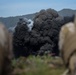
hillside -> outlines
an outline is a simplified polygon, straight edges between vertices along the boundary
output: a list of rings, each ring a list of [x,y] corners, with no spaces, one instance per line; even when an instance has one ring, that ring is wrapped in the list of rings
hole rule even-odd
[[[33,19],[33,17],[34,17],[36,13],[32,14],[24,15],[20,16],[10,17],[3,18],[5,17],[0,17],[0,22],[1,22],[6,25],[7,28],[12,27],[16,25],[20,17],[21,18]]]
[[[36,14],[37,13],[33,13],[33,14],[24,15],[20,16],[10,17],[3,18],[5,17],[0,17],[0,22],[4,23],[5,24],[7,28],[12,27],[16,25],[20,17],[21,18],[25,18],[26,17],[28,19],[33,19]],[[58,10],[58,14],[61,16],[71,16],[76,13],[76,10],[68,9],[63,9],[59,11]]]
[[[68,9],[63,9],[59,11],[58,12],[60,16],[71,16],[76,13],[76,10]]]

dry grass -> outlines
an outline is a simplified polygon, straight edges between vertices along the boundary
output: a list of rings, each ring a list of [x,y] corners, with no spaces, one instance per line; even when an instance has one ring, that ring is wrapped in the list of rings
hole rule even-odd
[[[40,56],[34,57],[35,56],[31,56],[26,59],[25,57],[20,57],[19,59],[15,60],[15,58],[12,62],[12,65],[14,69],[14,72],[12,72],[16,75],[60,75],[64,72],[65,68],[60,58],[54,58],[49,56],[45,56],[41,57]]]

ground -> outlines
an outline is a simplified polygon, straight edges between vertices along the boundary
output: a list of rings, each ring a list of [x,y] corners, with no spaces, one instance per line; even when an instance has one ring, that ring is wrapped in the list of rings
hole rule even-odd
[[[49,56],[41,56],[43,57],[38,56],[34,57],[36,56],[29,56],[28,58],[22,57],[21,57],[18,59],[16,60],[15,58],[12,62],[12,65],[14,69],[14,70],[13,74],[16,75],[61,75],[65,70],[65,68],[63,64],[61,59],[58,57],[57,58]]]

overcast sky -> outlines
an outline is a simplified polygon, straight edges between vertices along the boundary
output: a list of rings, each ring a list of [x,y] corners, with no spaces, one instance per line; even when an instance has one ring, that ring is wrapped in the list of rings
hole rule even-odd
[[[64,8],[70,8],[75,10],[76,8],[76,0],[0,0],[0,17],[7,17],[12,16],[23,15],[27,14],[34,13],[41,10],[41,9],[45,9],[50,8],[54,9],[58,11]]]

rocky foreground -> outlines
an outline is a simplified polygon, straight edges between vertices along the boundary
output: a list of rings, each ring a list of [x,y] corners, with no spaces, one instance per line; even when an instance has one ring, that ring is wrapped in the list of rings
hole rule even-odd
[[[59,57],[53,58],[55,57],[45,56],[41,56],[43,57],[37,56],[38,57],[30,56],[26,59],[25,57],[20,57],[19,59],[15,60],[15,58],[12,62],[12,65],[14,69],[13,74],[16,75],[62,75],[63,71],[64,73],[65,68],[63,64],[61,59]]]

